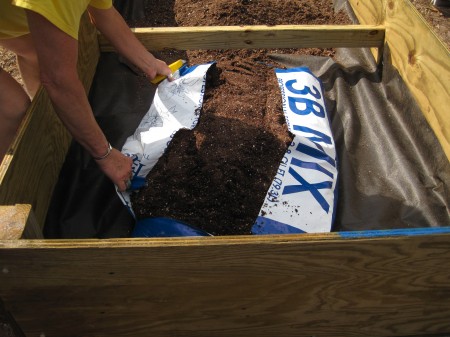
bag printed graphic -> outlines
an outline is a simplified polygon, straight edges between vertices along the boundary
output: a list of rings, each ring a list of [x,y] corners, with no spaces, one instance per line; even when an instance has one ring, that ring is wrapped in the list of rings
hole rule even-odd
[[[328,116],[325,107],[320,80],[311,73],[308,68],[303,68],[284,69],[275,69],[278,80],[283,102],[283,109],[289,129],[295,136],[279,166],[277,173],[268,191],[259,215],[252,229],[252,234],[270,234],[316,232],[329,232],[333,223],[336,202],[337,164],[335,145],[331,132]]]

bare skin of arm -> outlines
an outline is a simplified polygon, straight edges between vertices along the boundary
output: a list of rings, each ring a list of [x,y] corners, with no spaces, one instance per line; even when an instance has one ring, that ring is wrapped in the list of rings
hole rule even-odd
[[[96,122],[83,87],[78,77],[76,68],[78,51],[78,42],[60,30],[40,15],[31,11],[27,11],[28,22],[39,60],[42,84],[47,90],[58,115],[74,138],[94,157],[102,157],[107,151],[108,141]],[[89,6],[89,11],[97,27],[120,53],[131,62],[138,67],[152,80],[158,74],[168,76],[170,81],[171,70],[166,63],[154,57],[137,39],[119,13],[112,7],[108,9],[97,9]],[[126,188],[126,181],[131,177],[131,159],[125,156],[114,148],[107,158],[96,161],[102,170],[122,192]]]
[[[32,11],[27,11],[28,23],[38,57],[41,75],[41,83],[47,90],[57,114],[74,138],[94,157],[101,157],[108,151],[108,141],[95,120],[83,86],[78,77],[77,71],[78,41],[61,31],[42,16]],[[132,160],[114,148],[107,158],[97,161],[100,168],[122,192],[126,188],[126,181],[130,178]]]
[[[30,99],[18,83],[6,72],[0,68],[0,121],[0,163],[1,163],[12,141],[30,103]]]
[[[171,70],[166,63],[156,58],[148,51],[146,49],[133,34],[124,20],[114,7],[107,9],[97,9],[93,7],[88,7],[88,10],[98,30],[106,37],[119,53],[144,72],[149,79],[153,79],[157,74],[168,76],[170,81]]]

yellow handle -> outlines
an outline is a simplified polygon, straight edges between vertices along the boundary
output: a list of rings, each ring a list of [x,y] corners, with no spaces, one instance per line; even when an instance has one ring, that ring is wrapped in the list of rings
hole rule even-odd
[[[185,61],[180,59],[169,65],[169,67],[172,71],[172,73],[179,69],[184,65]],[[166,78],[168,76],[161,75],[157,75],[155,78],[150,81],[151,83],[156,84],[157,84]]]

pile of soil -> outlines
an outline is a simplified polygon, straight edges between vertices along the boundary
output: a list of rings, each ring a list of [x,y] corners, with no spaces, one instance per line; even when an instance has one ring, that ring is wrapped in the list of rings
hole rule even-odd
[[[138,219],[157,216],[174,218],[196,226],[214,235],[249,234],[262,205],[264,198],[292,136],[288,131],[282,110],[281,97],[273,67],[273,62],[267,55],[272,52],[321,55],[332,56],[334,51],[330,49],[303,49],[299,50],[240,50],[194,51],[187,52],[186,57],[189,64],[198,64],[215,60],[216,64],[208,73],[204,102],[199,123],[194,130],[179,130],[167,150],[147,177],[148,187],[132,196],[132,203]],[[280,1],[276,0],[211,0],[207,1],[177,0],[172,4],[176,26],[316,24],[350,24],[349,20],[345,13],[335,13],[331,0]],[[143,25],[164,26],[161,19],[167,17],[169,26],[175,24],[166,16],[158,15],[152,20],[152,13],[162,13],[153,2]],[[170,3],[165,2],[166,10]]]

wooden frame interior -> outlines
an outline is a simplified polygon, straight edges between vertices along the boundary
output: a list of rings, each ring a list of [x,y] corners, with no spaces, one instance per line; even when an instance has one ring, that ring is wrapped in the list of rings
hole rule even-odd
[[[449,228],[317,234],[165,239],[45,240],[36,228],[44,222],[51,195],[71,139],[55,115],[45,91],[41,90],[34,101],[8,154],[0,167],[0,225],[17,226],[13,236],[0,238],[0,297],[28,336],[149,336],[230,336],[399,336],[450,333],[450,258],[450,232]],[[371,47],[376,58],[381,59],[380,49],[388,45],[392,64],[397,68],[434,131],[446,154],[450,159],[450,114],[448,109],[450,74],[449,51],[433,33],[408,0],[348,0],[362,25],[350,26],[282,26],[162,28],[135,29],[135,35],[150,49],[178,48],[182,49],[314,47]],[[85,86],[89,90],[100,51],[112,50],[107,42],[98,35],[85,17],[80,36],[79,72]]]

